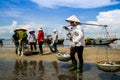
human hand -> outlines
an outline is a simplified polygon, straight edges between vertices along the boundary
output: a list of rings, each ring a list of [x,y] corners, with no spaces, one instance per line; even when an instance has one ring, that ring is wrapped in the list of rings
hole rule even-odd
[[[75,47],[75,43],[71,43],[71,46],[74,47]]]
[[[71,33],[68,33],[67,35],[72,42],[72,38]]]
[[[66,26],[64,26],[62,27],[66,30],[68,30],[70,29]]]
[[[53,43],[51,43],[50,46],[53,46]]]

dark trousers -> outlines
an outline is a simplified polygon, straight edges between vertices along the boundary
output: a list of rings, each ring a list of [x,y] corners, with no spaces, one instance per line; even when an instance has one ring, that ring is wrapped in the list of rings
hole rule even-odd
[[[41,54],[43,54],[43,50],[42,46],[44,42],[45,41],[40,41],[42,42],[38,42],[40,51]]]
[[[15,45],[15,52],[17,55],[18,52],[19,42],[16,42]]]
[[[30,47],[32,52],[33,50],[33,46],[35,51],[37,48],[36,47],[36,43],[34,42],[30,42]]]
[[[84,46],[74,46],[76,47],[71,47],[70,55],[71,59],[73,62],[77,62],[77,61],[75,57],[75,54],[76,52],[79,60],[79,65],[80,63],[82,67],[83,65],[83,52]]]

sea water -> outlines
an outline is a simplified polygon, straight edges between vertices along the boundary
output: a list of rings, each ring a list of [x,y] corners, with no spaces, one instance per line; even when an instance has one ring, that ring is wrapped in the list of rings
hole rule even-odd
[[[14,43],[12,39],[4,39],[3,41],[3,45],[9,47],[13,47],[14,45]],[[120,49],[120,40],[118,40],[113,43],[109,44],[110,47],[111,45],[111,47]],[[69,40],[66,40],[65,38],[63,45],[65,46],[69,46]]]
[[[6,46],[6,45],[9,46],[14,46],[14,43],[12,39],[4,39],[3,41],[3,45]],[[65,40],[63,44],[63,45],[68,46],[69,44],[69,40]]]

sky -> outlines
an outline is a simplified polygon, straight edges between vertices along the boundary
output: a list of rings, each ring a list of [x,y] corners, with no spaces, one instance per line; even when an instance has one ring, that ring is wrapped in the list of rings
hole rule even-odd
[[[119,38],[120,30],[120,0],[46,0],[48,1],[44,0],[0,0],[0,38],[11,38],[11,37],[13,33],[14,29],[21,27],[25,27],[29,30],[35,30],[36,36],[37,34],[37,30],[39,27],[43,27],[44,32],[47,34],[52,34],[52,31],[56,29],[59,33],[59,37],[64,37],[67,32],[62,27],[66,25],[70,25],[64,20],[67,18],[73,15],[77,16],[81,23],[91,23],[104,25],[108,25],[107,30],[110,34],[112,36],[118,36]],[[104,27],[96,26],[88,26],[82,25],[85,33],[85,37],[95,37],[95,39],[98,35],[100,37],[102,36],[98,34],[104,33]]]

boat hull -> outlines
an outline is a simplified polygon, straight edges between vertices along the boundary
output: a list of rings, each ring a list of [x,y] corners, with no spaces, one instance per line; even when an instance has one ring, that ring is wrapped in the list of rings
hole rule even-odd
[[[52,40],[53,39],[48,38],[47,40],[47,37],[44,41],[44,44],[49,45],[51,44]],[[57,44],[59,45],[63,45],[64,41],[64,38],[60,38],[60,40],[59,38]]]
[[[88,45],[110,45],[108,44],[112,43],[118,39],[115,39],[111,38],[113,39],[85,39],[85,44]]]

